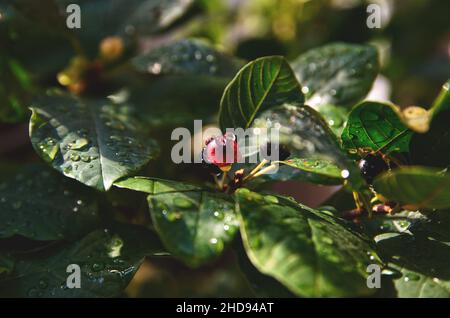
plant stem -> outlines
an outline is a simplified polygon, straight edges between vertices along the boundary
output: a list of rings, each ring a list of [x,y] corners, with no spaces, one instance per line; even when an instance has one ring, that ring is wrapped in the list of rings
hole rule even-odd
[[[279,167],[278,166],[277,164],[271,164],[271,165],[261,170],[255,174],[254,174],[252,178],[255,178],[267,173]]]
[[[228,175],[228,172],[226,171],[224,171],[222,175],[222,177],[220,181],[219,186],[220,190],[223,190],[227,175]]]
[[[266,165],[269,161],[265,159],[263,159],[248,175],[243,178],[243,181],[246,181],[247,179],[251,179],[260,169]]]

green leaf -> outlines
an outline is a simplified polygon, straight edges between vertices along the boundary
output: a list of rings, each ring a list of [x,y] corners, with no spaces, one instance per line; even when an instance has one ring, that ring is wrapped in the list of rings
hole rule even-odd
[[[378,241],[378,247],[388,262],[390,267],[398,270],[402,273],[402,277],[394,280],[394,282],[398,297],[417,298],[450,298],[450,271],[448,265],[450,262],[449,246],[441,242],[423,237],[415,237],[405,234],[392,236]]]
[[[195,75],[232,77],[237,71],[241,63],[230,57],[216,50],[206,42],[194,39],[183,39],[183,40],[160,47],[138,56],[131,60],[136,70],[144,73],[148,73],[156,75]]]
[[[241,233],[248,256],[254,265],[263,273],[274,277],[299,296],[312,297],[338,297],[370,295],[374,291],[367,288],[366,279],[368,275],[366,268],[369,263],[379,263],[378,258],[365,238],[352,231],[340,221],[326,214],[314,210],[283,197],[257,194],[246,189],[239,189],[236,193],[241,221]]]
[[[404,125],[399,116],[396,107],[393,105],[367,101],[360,104],[353,108],[349,116],[347,124],[342,133],[343,146],[350,151],[356,151],[359,149],[378,151],[382,150],[384,154],[395,151],[402,152],[409,152],[409,143],[413,133]]]
[[[302,91],[306,94],[306,104],[313,106],[328,104],[351,107],[365,97],[371,89],[374,80],[379,71],[378,55],[375,48],[367,45],[359,45],[340,43],[333,43],[306,52],[296,59],[292,64],[294,71],[303,87]]]
[[[249,259],[246,253],[245,249],[240,240],[239,241],[239,245],[234,243],[233,250],[235,253],[239,266],[239,268],[242,272],[251,289],[256,297],[265,298],[291,298],[296,296],[291,292],[282,284],[272,277],[263,274],[256,269]]]
[[[450,166],[450,133],[448,125],[450,121],[450,109],[442,110],[432,119],[430,130],[424,134],[415,133],[412,137],[410,149],[411,161],[416,165],[430,166],[442,168],[446,168]]]
[[[307,162],[322,160],[334,165],[333,176],[337,176],[337,172],[336,168],[340,168],[339,176],[343,175],[349,178],[351,184],[356,188],[360,186],[364,183],[361,179],[360,174],[353,162],[349,161],[348,157],[341,149],[336,137],[318,112],[306,105],[287,104],[268,110],[260,115],[254,122],[252,128],[261,128],[269,130],[275,129],[279,129],[279,138],[278,142],[288,148],[290,152],[290,159],[298,159]],[[331,184],[342,183],[342,180],[337,180],[329,175],[324,177],[324,173],[320,174],[318,170],[310,169],[310,171],[295,169],[291,167],[284,169],[285,174],[282,167],[278,173],[267,175],[271,178],[285,180],[287,176],[290,180],[297,179],[322,184]],[[263,143],[269,141],[259,140]]]
[[[152,194],[161,194],[178,192],[182,192],[201,191],[201,188],[193,185],[188,184],[170,180],[165,180],[156,178],[142,177],[139,176],[135,177],[131,177],[116,181],[114,184],[115,187],[126,189]]]
[[[336,165],[329,161],[318,159],[317,160],[313,159],[304,159],[295,158],[279,162],[281,163],[297,169],[322,175],[330,178],[339,179],[343,179],[341,173],[341,169],[336,166]]]
[[[329,184],[341,184],[344,182],[344,178],[342,176],[342,169],[335,165],[332,161],[320,159],[306,159],[294,158],[279,162],[280,164],[288,166],[305,173],[310,176],[309,180],[315,180],[312,178],[316,177],[316,178],[314,183]]]
[[[238,229],[238,224],[234,209],[234,205],[226,196],[219,193],[214,193],[183,183],[140,177],[142,178],[129,178],[116,183],[116,186],[133,190],[149,193],[148,201],[154,225],[167,249],[177,257],[190,266],[197,267],[218,257],[233,239]]]
[[[397,168],[391,172],[384,173],[376,178],[374,182],[374,187],[377,192],[390,200],[420,208],[438,209],[442,209],[450,207],[450,175],[447,173],[442,173],[437,169],[415,166]]]
[[[226,196],[203,191],[197,192],[184,192],[149,195],[148,200],[155,227],[168,250],[181,259],[187,264],[194,267],[201,265],[218,257],[232,240],[238,229],[238,225],[234,210],[234,204],[228,200]]]
[[[80,237],[95,228],[99,223],[98,207],[95,195],[87,188],[75,182],[65,178],[45,166],[29,166],[8,181],[0,184],[0,238],[6,238],[19,235],[36,240],[50,240],[73,239]]]
[[[30,135],[33,146],[39,155],[56,169],[66,176],[73,178],[87,185],[102,191],[108,190],[115,180],[133,173],[140,169],[157,154],[157,148],[154,142],[148,139],[139,129],[139,124],[132,114],[133,110],[130,105],[115,104],[108,100],[85,100],[69,95],[54,95],[40,98],[31,108],[33,113],[30,124]]]
[[[345,108],[329,104],[324,104],[317,107],[317,111],[322,115],[328,125],[336,136],[341,136],[343,130],[348,120],[349,110]]]
[[[136,272],[145,257],[163,252],[157,237],[151,232],[140,226],[121,224],[115,224],[109,228],[92,232],[76,243],[60,247],[57,251],[49,251],[37,253],[31,256],[23,256],[18,259],[12,274],[0,282],[0,295],[10,297],[55,297],[59,298],[74,297],[115,297],[120,295]],[[81,278],[81,288],[68,288],[67,281],[71,282],[70,275],[74,273],[72,269],[68,273],[68,267],[71,263],[80,266]]]
[[[440,93],[437,98],[434,102],[430,110],[432,118],[435,119],[438,114],[443,111],[448,110],[450,109],[450,80],[444,84]]]
[[[279,56],[258,58],[244,66],[226,88],[222,97],[219,116],[220,125],[223,130],[227,128],[248,128],[251,124],[258,113],[273,107],[289,102],[303,103],[304,98],[299,85],[291,68],[284,58]]]

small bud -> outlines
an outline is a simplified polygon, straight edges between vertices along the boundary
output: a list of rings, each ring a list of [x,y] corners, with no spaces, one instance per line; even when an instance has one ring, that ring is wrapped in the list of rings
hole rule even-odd
[[[102,40],[100,44],[100,57],[105,60],[110,62],[119,59],[122,55],[124,51],[124,45],[123,41],[120,37],[114,36],[112,37],[108,37]]]

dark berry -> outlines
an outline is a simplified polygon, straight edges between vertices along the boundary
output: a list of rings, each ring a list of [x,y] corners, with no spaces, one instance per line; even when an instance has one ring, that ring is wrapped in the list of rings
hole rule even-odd
[[[362,177],[365,179],[368,184],[372,184],[375,177],[381,173],[388,170],[389,168],[388,164],[386,163],[380,155],[368,154],[364,159],[360,160],[359,165]]]

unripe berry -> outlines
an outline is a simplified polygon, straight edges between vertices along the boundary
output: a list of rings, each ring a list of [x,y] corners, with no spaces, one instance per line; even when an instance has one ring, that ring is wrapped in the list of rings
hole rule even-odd
[[[235,135],[231,133],[227,133],[224,135],[211,138],[207,141],[205,146],[202,152],[202,157],[205,162],[211,164],[218,166],[222,171],[228,171],[233,163],[238,162],[241,157]]]

